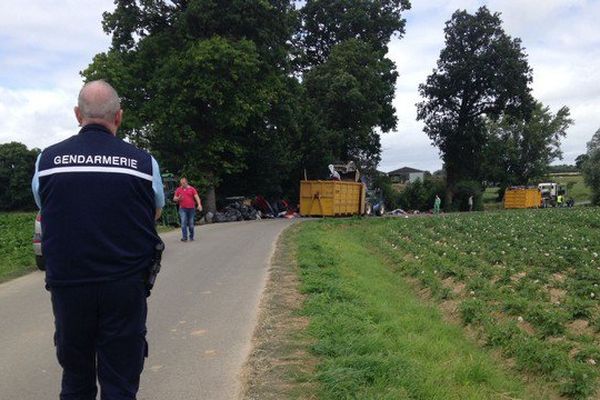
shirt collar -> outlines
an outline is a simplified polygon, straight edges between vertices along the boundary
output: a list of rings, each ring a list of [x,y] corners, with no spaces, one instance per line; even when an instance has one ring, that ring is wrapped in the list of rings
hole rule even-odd
[[[106,127],[100,124],[87,124],[81,128],[79,134],[84,133],[92,131],[99,131],[107,133],[111,135],[113,135],[113,133]]]

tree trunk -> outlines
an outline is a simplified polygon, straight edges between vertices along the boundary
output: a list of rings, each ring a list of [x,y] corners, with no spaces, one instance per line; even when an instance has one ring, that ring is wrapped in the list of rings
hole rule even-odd
[[[214,213],[217,211],[216,206],[216,195],[215,188],[214,184],[211,184],[208,188],[206,194],[205,203],[205,211],[211,212]]]
[[[454,191],[454,187],[447,185],[445,196],[445,200],[442,208],[447,211],[451,211],[451,206],[453,201]]]
[[[451,211],[451,208],[455,191],[456,185],[456,178],[454,168],[448,165],[450,164],[446,162],[446,185],[445,200],[443,205],[443,209],[447,211]]]

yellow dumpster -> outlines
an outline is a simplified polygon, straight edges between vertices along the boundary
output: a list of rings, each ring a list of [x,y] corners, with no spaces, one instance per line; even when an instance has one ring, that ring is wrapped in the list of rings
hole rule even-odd
[[[362,183],[343,181],[312,181],[307,180],[301,181],[300,194],[300,214],[303,216],[341,216],[360,215],[364,213],[365,203],[365,189]]]
[[[505,193],[504,202],[504,208],[507,209],[538,208],[541,204],[541,192],[536,188],[508,188]]]

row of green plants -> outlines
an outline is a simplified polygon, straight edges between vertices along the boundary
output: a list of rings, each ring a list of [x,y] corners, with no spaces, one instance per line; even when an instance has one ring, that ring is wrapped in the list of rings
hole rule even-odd
[[[438,218],[388,219],[355,226],[366,235],[378,238],[372,242],[375,250],[389,259],[398,272],[417,279],[436,300],[453,307],[463,323],[475,329],[487,346],[500,349],[506,358],[513,360],[517,369],[542,377],[555,385],[562,395],[575,399],[586,399],[596,393],[600,362],[600,231],[600,211],[595,208],[582,209],[519,211],[464,215],[449,215]]]

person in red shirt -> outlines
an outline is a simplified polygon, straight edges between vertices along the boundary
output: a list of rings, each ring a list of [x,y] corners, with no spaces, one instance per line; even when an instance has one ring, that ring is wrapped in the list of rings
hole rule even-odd
[[[189,232],[189,240],[194,241],[194,226],[195,210],[202,211],[202,204],[198,194],[195,188],[189,185],[187,180],[184,176],[180,181],[181,186],[176,189],[173,200],[178,203],[181,223],[182,235],[181,241],[188,241],[188,230]]]

